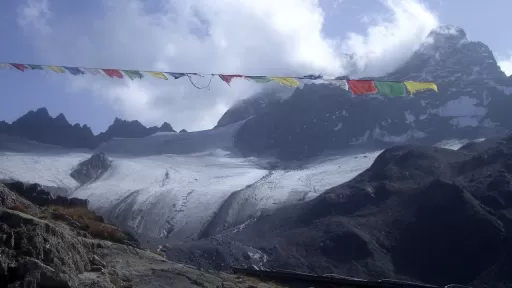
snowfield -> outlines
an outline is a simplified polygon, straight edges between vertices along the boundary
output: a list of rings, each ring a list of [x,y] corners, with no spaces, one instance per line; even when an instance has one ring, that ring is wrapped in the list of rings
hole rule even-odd
[[[263,159],[235,157],[228,144],[235,129],[229,128],[182,134],[159,134],[141,139],[115,139],[101,147],[112,160],[112,166],[100,179],[80,187],[69,175],[75,166],[92,155],[68,151],[28,153],[0,152],[0,179],[15,179],[27,182],[36,182],[43,185],[63,187],[69,189],[69,196],[88,199],[92,208],[118,224],[148,238],[167,238],[171,243],[195,239],[207,228],[238,226],[263,212],[291,203],[310,200],[329,188],[349,180],[370,166],[380,151],[344,156],[333,156],[320,158],[292,169],[267,169]],[[208,151],[180,155],[183,151],[177,143],[188,143],[188,151],[212,149]],[[446,141],[438,145],[455,149],[466,142],[462,141]],[[169,155],[173,147],[177,147],[181,150]],[[155,155],[138,156],[151,153],[152,148]]]

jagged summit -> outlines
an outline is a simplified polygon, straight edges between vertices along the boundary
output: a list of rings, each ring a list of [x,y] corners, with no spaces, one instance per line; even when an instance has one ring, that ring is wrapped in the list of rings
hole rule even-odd
[[[440,42],[445,44],[449,41],[451,44],[463,41],[468,41],[467,35],[465,31],[461,28],[453,25],[440,25],[432,30],[427,36],[427,40],[431,40],[435,42]]]
[[[481,42],[468,39],[466,33],[462,28],[451,25],[442,25],[432,30],[426,38],[424,42],[406,63],[393,72],[381,78],[386,79],[402,81],[410,80],[423,81],[432,81],[443,84],[448,82],[461,88],[466,87],[471,83],[483,82],[491,79],[497,83],[508,82],[505,75],[499,66],[490,48],[485,44]]]
[[[161,126],[160,125],[159,132],[176,132],[173,128],[168,122],[164,122]]]
[[[30,114],[34,113],[38,115],[45,116],[51,117],[50,116],[50,115],[46,107],[42,107],[37,109],[35,110],[36,111],[32,110],[27,113]]]
[[[57,122],[64,125],[68,125],[70,124],[68,120],[66,118],[64,114],[60,113],[59,115],[58,113],[58,116],[54,118]]]

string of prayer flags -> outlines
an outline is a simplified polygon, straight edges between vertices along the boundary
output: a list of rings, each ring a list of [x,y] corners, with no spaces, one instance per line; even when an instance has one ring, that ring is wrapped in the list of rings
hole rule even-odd
[[[100,68],[93,68],[69,66],[42,65],[34,64],[10,63],[0,63],[0,68],[24,72],[30,70],[49,70],[61,74],[68,73],[75,76],[84,75],[105,75],[112,78],[136,80],[145,78],[145,74],[149,75],[156,79],[169,80],[170,78],[179,79],[186,76],[192,85],[199,89],[208,88],[213,77],[218,77],[224,82],[230,86],[234,78],[242,78],[257,83],[262,83],[275,82],[285,86],[295,88],[300,86],[299,80],[303,80],[322,81],[351,92],[355,95],[377,94],[389,97],[401,97],[406,96],[408,90],[411,96],[419,92],[429,90],[439,92],[436,83],[408,81],[404,82],[388,81],[360,80],[350,79],[346,76],[341,76],[333,78],[325,78],[320,74],[309,74],[298,77],[272,76],[254,76],[238,74],[209,74],[155,71],[127,70]],[[195,84],[190,76],[203,77],[210,76],[210,81],[206,86],[200,87]]]

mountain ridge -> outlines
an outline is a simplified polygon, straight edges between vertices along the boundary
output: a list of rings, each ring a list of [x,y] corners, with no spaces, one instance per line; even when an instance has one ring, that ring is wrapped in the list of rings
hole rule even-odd
[[[0,121],[0,134],[21,137],[32,141],[59,146],[67,148],[78,148],[95,149],[102,143],[110,140],[114,138],[140,138],[148,136],[158,132],[176,132],[168,122],[164,122],[160,127],[156,126],[146,127],[137,120],[127,121],[116,117],[111,125],[104,132],[94,135],[90,127],[85,124],[71,124],[67,119],[63,113],[59,113],[56,117],[52,117],[45,106],[35,110],[31,110],[9,124],[5,121]]]

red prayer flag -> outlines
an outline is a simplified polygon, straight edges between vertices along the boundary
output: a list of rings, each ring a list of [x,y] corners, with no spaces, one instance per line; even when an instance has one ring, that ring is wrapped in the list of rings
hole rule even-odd
[[[112,78],[118,78],[122,79],[123,78],[123,74],[118,70],[114,69],[102,69],[106,75]]]
[[[229,85],[230,85],[230,82],[235,78],[239,78],[244,77],[243,75],[235,74],[231,75],[227,75],[219,74],[219,78],[220,78]]]
[[[27,66],[23,64],[11,63],[10,63],[12,66],[18,70],[23,72],[24,71],[28,68]]]
[[[370,94],[374,94],[378,92],[373,80],[347,80],[348,84],[353,94],[358,95]]]

